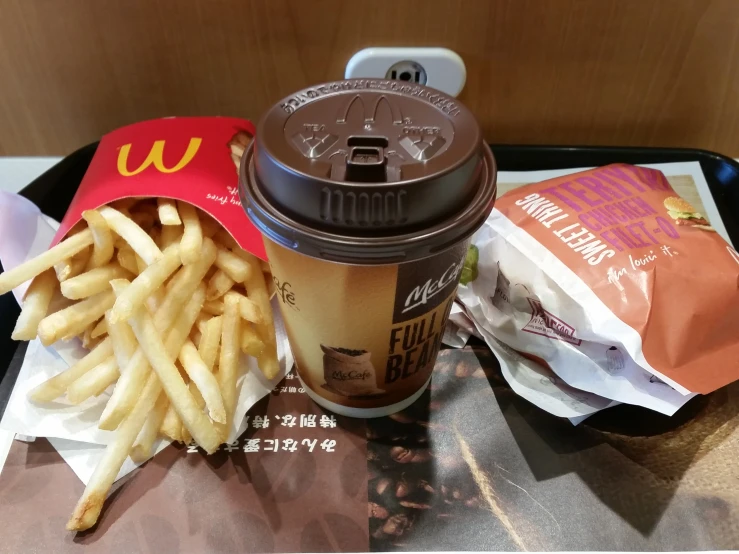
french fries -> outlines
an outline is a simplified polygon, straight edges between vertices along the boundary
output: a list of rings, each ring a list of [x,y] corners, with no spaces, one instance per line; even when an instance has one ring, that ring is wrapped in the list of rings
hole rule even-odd
[[[115,433],[66,527],[71,530],[83,530],[95,525],[111,486],[127,456],[140,463],[149,458],[158,437],[187,442],[193,440],[207,452],[213,452],[229,436],[239,395],[240,357],[243,352],[256,358],[264,375],[272,379],[278,371],[272,314],[261,261],[242,250],[214,218],[186,203],[167,199],[124,199],[85,213],[71,235],[38,257],[0,275],[0,294],[31,280],[12,338],[19,340],[40,339],[44,345],[77,337],[93,349],[69,368],[35,387],[29,394],[29,401],[47,403],[63,398],[76,405],[112,389],[97,426]]]
[[[208,418],[198,407],[182,377],[170,358],[168,350],[158,333],[150,316],[144,308],[140,308],[131,318],[130,322],[140,346],[147,358],[169,398],[171,403],[193,437],[207,453],[213,453],[222,442],[212,423]]]
[[[100,209],[100,213],[106,221],[112,230],[125,240],[135,253],[139,255],[147,264],[151,264],[161,257],[162,253],[153,240],[144,230],[131,219],[124,214],[111,207],[106,206]]]
[[[204,325],[198,347],[198,351],[203,361],[211,372],[213,371],[216,361],[218,355],[222,329],[222,317],[211,317]]]
[[[71,338],[83,333],[86,327],[101,318],[107,310],[111,308],[115,299],[112,291],[99,293],[60,311],[49,315],[40,321],[38,328],[38,335],[45,347],[61,339]]]
[[[223,270],[218,269],[209,280],[206,297],[208,301],[213,301],[225,295],[234,285],[235,281],[228,276]]]
[[[61,262],[55,265],[54,268],[58,281],[61,283],[69,279],[78,275],[83,271],[87,264],[90,256],[89,248],[85,248],[80,252],[69,259]]]
[[[227,440],[228,430],[232,420],[237,398],[237,390],[236,383],[238,375],[238,365],[241,330],[241,320],[239,314],[239,296],[230,293],[225,296],[224,305],[225,305],[223,318],[219,367],[217,375],[226,415],[225,427],[221,430],[221,441]]]
[[[263,323],[255,326],[258,334],[265,345],[264,351],[258,359],[260,368],[267,379],[272,379],[278,374],[280,369],[277,357],[276,342],[274,323],[267,287],[262,271],[253,271],[245,283],[252,300],[259,306],[263,316]],[[244,259],[256,267],[260,267],[260,260],[248,252],[239,249],[237,253]]]
[[[200,252],[203,240],[201,224],[195,208],[190,204],[180,201],[177,204],[184,228],[182,239],[180,245],[181,247],[180,252],[183,264],[189,264],[195,262]]]
[[[151,455],[151,451],[160,431],[160,427],[168,410],[169,401],[165,393],[161,393],[152,412],[149,414],[144,425],[139,433],[131,450],[130,456],[134,462],[141,463],[147,460]]]
[[[104,218],[95,210],[87,210],[81,214],[92,233],[93,241],[93,251],[88,263],[88,269],[92,269],[103,266],[109,263],[113,256],[114,252],[114,241],[113,236]]]
[[[182,224],[175,202],[173,200],[165,198],[157,198],[157,209],[159,220],[163,226],[177,226]]]
[[[113,354],[112,343],[109,339],[105,339],[84,357],[64,371],[51,378],[30,391],[29,398],[37,403],[50,402],[56,399],[65,393],[69,386],[82,376],[107,359]]]
[[[22,310],[12,334],[12,340],[32,340],[36,336],[39,323],[46,316],[57,282],[53,271],[47,270],[36,277],[28,289],[25,296]]]
[[[149,266],[138,275],[131,284],[115,301],[110,319],[111,323],[128,320],[136,309],[144,305],[147,298],[164,283],[181,264],[180,255],[180,248],[179,244],[173,244],[164,252],[163,256]]]
[[[220,269],[235,282],[244,282],[250,275],[252,270],[252,266],[238,256],[226,249],[222,247],[218,249],[218,253],[215,264]]]
[[[108,333],[108,328],[106,319],[101,319],[96,326],[92,329],[91,334],[91,338],[96,338],[100,336]]]
[[[68,259],[92,244],[92,232],[88,229],[72,236],[40,255],[22,264],[11,270],[0,274],[0,295],[5,293],[28,281],[58,263]]]
[[[107,446],[103,458],[96,468],[67,525],[68,530],[81,531],[89,529],[96,523],[107,495],[145,422],[148,415],[152,410],[162,389],[161,384],[153,373],[147,380],[146,386],[135,407],[126,419],[122,427],[116,434],[112,443]]]
[[[120,374],[118,365],[115,356],[111,356],[73,382],[67,390],[67,399],[73,404],[79,404],[91,397],[99,396],[101,394],[118,379]]]
[[[110,281],[114,279],[131,277],[131,273],[127,270],[116,263],[100,266],[63,281],[60,286],[62,294],[68,299],[77,300],[90,297],[101,292],[104,292],[110,289]]]

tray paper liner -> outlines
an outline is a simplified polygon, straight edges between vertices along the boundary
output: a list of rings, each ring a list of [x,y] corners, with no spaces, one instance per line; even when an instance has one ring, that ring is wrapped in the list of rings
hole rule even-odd
[[[677,224],[664,205],[665,199],[677,196],[661,172],[639,167],[613,165],[515,189],[499,199],[492,215],[472,240],[479,250],[478,278],[460,292],[463,303],[478,310],[472,318],[498,340],[534,359],[546,363],[569,385],[616,401],[639,405],[672,415],[694,393],[708,393],[739,378],[739,339],[735,332],[739,325],[739,254],[718,235],[707,228]]]
[[[577,427],[536,407],[510,389],[488,347],[475,341],[463,348],[447,348],[440,351],[429,390],[413,405],[392,417],[361,420],[330,415],[311,401],[292,372],[247,414],[250,428],[233,444],[223,446],[213,455],[174,444],[116,485],[96,528],[76,536],[65,533],[64,526],[84,487],[47,439],[13,443],[0,478],[0,525],[5,530],[3,551],[71,553],[152,552],[212,553],[251,552],[416,552],[545,551],[583,552],[608,550],[650,552],[735,550],[739,544],[739,463],[739,382],[706,396],[696,397],[673,417],[622,406],[600,412]]]
[[[237,132],[254,132],[250,122],[226,118],[186,118],[157,120],[127,127],[105,136],[61,225],[49,221],[31,202],[17,195],[5,193],[0,194],[0,260],[9,269],[40,253],[59,240],[80,219],[82,211],[128,196],[168,196],[188,201],[202,208],[218,219],[242,246],[262,257],[261,238],[244,215],[235,192],[236,168],[230,157],[229,141]],[[46,348],[37,339],[29,343],[21,370],[5,411],[0,428],[31,437],[50,437],[79,477],[86,482],[102,449],[94,446],[107,444],[114,433],[97,429],[97,422],[112,389],[77,406],[71,405],[62,399],[50,405],[37,405],[27,401],[27,393],[37,384],[67,368],[86,353],[78,340],[62,341]],[[240,393],[229,441],[235,440],[245,429],[244,414],[273,388],[292,366],[293,360],[276,303],[274,307],[280,373],[272,382],[266,381],[253,359],[243,355],[242,362],[248,369],[239,381]],[[129,177],[111,174],[109,164],[115,158],[117,171],[120,160],[111,156],[127,144],[144,144],[148,141],[164,140],[161,160],[149,153],[145,157],[153,161],[148,165],[134,157],[132,146],[127,167],[145,168]],[[181,163],[167,157],[167,141],[171,139],[176,146],[180,136],[192,136],[200,141],[188,164],[180,168],[185,177],[175,181],[170,178],[166,189],[161,186],[160,179],[178,172],[162,173],[159,169],[169,170]],[[137,467],[128,459],[118,478]],[[17,299],[23,296],[25,286],[13,291]],[[162,440],[157,452],[169,443]],[[214,200],[217,195],[228,200],[224,202]],[[84,443],[72,447],[70,441]],[[231,180],[233,187],[225,186]]]

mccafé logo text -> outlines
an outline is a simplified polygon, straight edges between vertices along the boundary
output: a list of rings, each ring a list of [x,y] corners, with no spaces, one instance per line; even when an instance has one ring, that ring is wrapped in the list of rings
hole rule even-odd
[[[286,281],[281,283],[277,277],[273,275],[273,281],[275,285],[276,289],[276,293],[280,298],[283,303],[292,308],[296,309],[296,299],[290,283]]]
[[[118,172],[123,176],[130,177],[138,174],[142,172],[152,165],[160,172],[167,174],[174,173],[186,167],[194,157],[202,143],[202,139],[198,137],[192,137],[184,153],[176,164],[171,167],[165,167],[163,160],[163,156],[166,140],[159,140],[155,141],[143,163],[137,168],[133,170],[129,170],[128,165],[128,158],[132,147],[131,143],[121,146],[118,154],[117,165]]]
[[[449,266],[440,277],[428,279],[423,285],[415,287],[408,296],[405,302],[405,306],[401,313],[405,313],[421,305],[425,304],[433,297],[445,290],[446,286],[457,281],[464,265],[464,258],[458,263],[454,263]]]

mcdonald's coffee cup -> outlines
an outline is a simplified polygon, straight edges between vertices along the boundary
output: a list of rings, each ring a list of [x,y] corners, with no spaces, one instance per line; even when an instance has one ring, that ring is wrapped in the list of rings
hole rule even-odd
[[[260,121],[255,139],[240,162],[239,191],[249,219],[261,231],[299,377],[314,402],[338,414],[357,417],[378,417],[401,410],[419,398],[429,383],[471,238],[493,209],[496,191],[496,165],[474,116],[455,99],[433,89],[399,81],[360,79],[322,84],[293,94],[273,106]]]

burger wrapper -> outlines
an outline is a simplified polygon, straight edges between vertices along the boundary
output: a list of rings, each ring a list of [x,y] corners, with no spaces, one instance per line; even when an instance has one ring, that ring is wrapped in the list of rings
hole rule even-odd
[[[254,131],[250,122],[227,118],[185,118],[157,120],[129,126],[104,137],[61,225],[41,214],[37,207],[21,196],[0,192],[0,259],[7,270],[42,252],[60,240],[80,218],[83,211],[123,198],[134,196],[162,196],[187,201],[206,211],[221,223],[243,248],[263,258],[262,238],[245,217],[236,194],[237,175],[229,144],[235,134]],[[50,405],[35,405],[27,400],[27,392],[47,378],[64,370],[86,353],[78,340],[61,341],[48,348],[35,339],[28,344],[23,364],[0,425],[3,430],[33,437],[48,437],[80,478],[86,483],[105,445],[111,440],[114,433],[97,429],[97,422],[111,391],[74,407],[62,399]],[[244,356],[241,362],[249,368],[239,381],[240,393],[229,441],[236,439],[244,430],[244,414],[259,400],[269,393],[288,371],[293,361],[279,311],[275,305],[275,323],[281,372],[273,381],[267,381],[258,369],[254,359]],[[183,136],[197,139],[195,152],[180,159],[169,146],[193,144],[192,140],[183,140]],[[137,145],[144,145],[148,141],[154,153],[135,154]],[[118,477],[122,477],[136,467],[129,459]],[[27,288],[23,286],[13,291],[19,302]],[[155,452],[167,446],[168,442],[162,440]],[[121,150],[129,150],[128,157],[118,157]],[[122,167],[133,175],[125,176],[118,170]],[[153,147],[160,140],[162,147]]]
[[[472,238],[479,251],[478,277],[458,293],[480,332],[497,341],[550,369],[563,381],[574,388],[616,401],[639,405],[671,415],[696,393],[708,393],[739,378],[739,289],[739,254],[716,233],[704,228],[680,224],[671,217],[663,201],[677,195],[661,171],[624,165],[612,165],[517,188],[501,197],[485,225]]]

